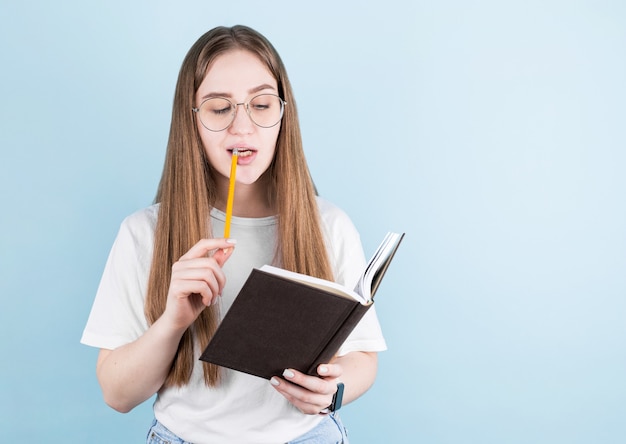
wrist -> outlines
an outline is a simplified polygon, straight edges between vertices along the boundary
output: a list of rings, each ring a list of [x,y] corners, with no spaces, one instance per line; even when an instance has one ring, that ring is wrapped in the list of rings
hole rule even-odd
[[[171,319],[168,315],[166,310],[163,315],[156,320],[152,326],[152,328],[158,332],[161,337],[165,340],[171,340],[177,343],[179,342],[182,336],[189,326],[190,325],[182,325]]]

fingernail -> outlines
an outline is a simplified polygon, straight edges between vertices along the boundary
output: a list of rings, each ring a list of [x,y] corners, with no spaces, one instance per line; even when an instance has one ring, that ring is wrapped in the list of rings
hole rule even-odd
[[[319,369],[319,373],[324,374],[326,374],[328,372],[328,368],[326,366],[322,365]]]
[[[296,375],[291,370],[287,369],[285,371],[284,369],[283,376],[285,376],[287,378],[292,378]]]
[[[236,239],[228,238],[230,239],[226,239],[226,243],[227,242],[231,244],[236,244],[237,242],[237,240]]]
[[[274,377],[273,376],[270,380],[270,383],[275,386],[278,386],[280,383],[278,379]]]

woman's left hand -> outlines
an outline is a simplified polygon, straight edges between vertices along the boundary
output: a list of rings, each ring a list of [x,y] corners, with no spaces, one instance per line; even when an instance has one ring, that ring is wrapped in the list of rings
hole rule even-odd
[[[283,373],[283,379],[274,376],[270,381],[276,390],[280,393],[292,404],[302,412],[306,414],[311,414],[328,413],[323,411],[332,403],[333,396],[337,390],[337,385],[343,372],[341,364],[321,364],[318,368],[318,372],[319,376],[310,376],[293,369],[286,369]]]

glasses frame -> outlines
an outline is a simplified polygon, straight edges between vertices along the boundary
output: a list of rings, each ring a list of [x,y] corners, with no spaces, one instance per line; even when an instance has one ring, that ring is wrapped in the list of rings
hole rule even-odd
[[[223,97],[210,97],[202,101],[197,108],[192,108],[192,111],[198,115],[198,118],[203,127],[212,132],[220,132],[229,128],[233,123],[236,117],[238,108],[239,105],[244,106],[246,113],[252,122],[259,127],[264,128],[271,128],[280,123],[284,115],[284,112],[287,102],[277,95],[268,93],[263,93],[255,96],[246,102],[236,103],[232,102],[230,99]],[[231,104],[232,114],[231,121],[224,128],[217,130],[207,127],[200,117],[199,112],[203,105],[208,101],[215,99],[220,99],[225,100]],[[252,116],[249,106],[251,102],[261,96],[273,96],[279,99],[281,106],[280,116],[276,123],[269,126],[263,126],[257,123]]]

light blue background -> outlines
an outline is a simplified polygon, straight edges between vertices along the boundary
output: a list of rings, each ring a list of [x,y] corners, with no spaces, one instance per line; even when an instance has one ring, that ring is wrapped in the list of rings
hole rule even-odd
[[[407,231],[407,238],[378,294],[378,310],[390,349],[381,355],[378,382],[363,398],[342,410],[354,443],[401,442],[440,443],[626,443],[626,178],[626,2],[605,0],[311,2],[269,1],[210,2],[206,1],[4,2],[0,5],[0,298],[0,422],[5,442],[140,443],[151,420],[150,402],[123,416],[104,406],[95,376],[96,351],[78,343],[108,252],[123,216],[152,202],[162,166],[176,75],[188,47],[204,32],[217,24],[249,24],[265,34],[283,55],[296,93],[308,159],[320,193],[346,209],[359,229],[368,255],[387,230]]]

